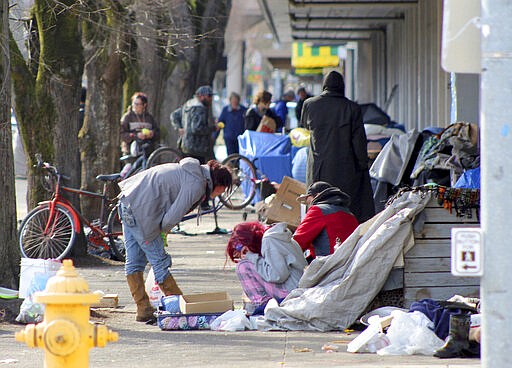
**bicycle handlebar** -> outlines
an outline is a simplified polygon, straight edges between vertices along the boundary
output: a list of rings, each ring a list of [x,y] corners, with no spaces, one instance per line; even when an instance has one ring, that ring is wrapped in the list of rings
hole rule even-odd
[[[56,167],[51,165],[47,162],[42,161],[42,156],[40,153],[36,153],[35,156],[37,162],[36,167],[38,168],[42,168],[48,171],[52,175],[61,177],[61,178],[66,180],[70,180],[71,178],[67,176],[60,173]]]

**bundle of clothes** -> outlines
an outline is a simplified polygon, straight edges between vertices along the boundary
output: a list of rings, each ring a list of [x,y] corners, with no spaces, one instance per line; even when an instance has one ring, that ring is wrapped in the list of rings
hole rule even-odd
[[[377,213],[383,209],[388,198],[395,194],[399,188],[406,186],[419,186],[429,183],[434,183],[448,187],[464,187],[479,188],[480,147],[478,125],[465,122],[458,122],[444,129],[438,128],[428,128],[421,132],[413,130],[401,135],[394,135],[384,147],[371,166],[370,171],[374,193],[374,200]]]

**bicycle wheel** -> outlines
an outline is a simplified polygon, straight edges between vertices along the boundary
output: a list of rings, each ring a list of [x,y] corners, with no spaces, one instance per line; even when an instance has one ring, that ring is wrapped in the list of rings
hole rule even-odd
[[[160,147],[151,154],[148,159],[147,164],[147,168],[153,167],[161,164],[168,163],[176,163],[180,161],[182,157],[180,153],[176,150],[172,148],[166,147]]]
[[[126,252],[123,234],[122,229],[122,224],[118,214],[117,206],[111,210],[107,222],[107,231],[111,248],[113,253],[117,260],[124,262],[126,257]]]
[[[222,194],[219,197],[222,203],[227,207],[233,210],[243,209],[245,207],[251,202],[255,195],[256,191],[256,184],[257,178],[256,169],[252,162],[247,158],[238,154],[231,154],[221,163],[231,169],[232,173],[233,182],[231,190]]]
[[[19,233],[19,244],[23,257],[32,258],[40,258],[45,259],[49,258],[61,260],[70,252],[76,237],[77,230],[73,221],[72,215],[69,210],[57,203],[53,217],[49,224],[50,216],[50,208],[48,204],[38,206],[29,213],[22,222]]]

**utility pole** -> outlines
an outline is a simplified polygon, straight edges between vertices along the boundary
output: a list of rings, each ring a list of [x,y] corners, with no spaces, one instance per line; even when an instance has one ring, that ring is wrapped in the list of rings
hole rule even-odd
[[[512,15],[512,7],[509,0],[481,0],[481,34],[482,68],[480,86],[481,108],[481,226],[484,236],[484,272],[481,282],[482,322],[482,368],[501,368],[512,367],[512,290],[512,120],[510,102],[512,95],[512,38],[510,22]]]

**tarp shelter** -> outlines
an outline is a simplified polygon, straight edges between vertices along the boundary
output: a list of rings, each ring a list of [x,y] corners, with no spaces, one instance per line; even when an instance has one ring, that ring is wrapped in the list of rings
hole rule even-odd
[[[386,125],[391,122],[390,116],[380,108],[374,103],[370,103],[366,104],[360,104],[362,114],[363,124],[371,124]]]
[[[299,287],[291,292],[279,306],[267,306],[265,313],[266,328],[275,329],[326,331],[347,329],[363,312],[383,287],[393,267],[414,244],[413,223],[416,217],[424,208],[431,198],[431,193],[410,191],[397,198],[391,205],[355,230],[331,256],[317,257],[306,269],[299,283]]]
[[[246,130],[242,135],[238,137],[240,154],[246,157],[253,162],[257,170],[258,178],[261,178],[263,175],[271,181],[281,183],[284,176],[292,176],[291,169],[291,143],[290,138],[286,135],[282,135],[252,131]],[[260,201],[259,193],[256,194],[255,201]]]

